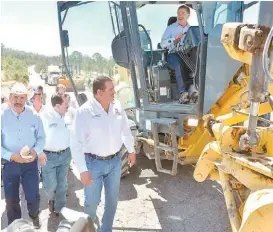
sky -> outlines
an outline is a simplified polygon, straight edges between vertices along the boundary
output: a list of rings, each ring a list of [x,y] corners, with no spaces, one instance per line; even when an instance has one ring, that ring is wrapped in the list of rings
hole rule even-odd
[[[45,2],[26,1],[22,2],[16,1],[1,1],[1,41],[5,46],[29,52],[35,52],[47,55],[57,55],[61,53],[58,33],[57,14],[56,2],[51,1]]]
[[[1,1],[1,35],[0,40],[5,46],[25,51],[48,55],[57,55],[61,54],[57,15],[57,6],[56,1]],[[107,2],[95,2],[87,4],[69,10],[64,26],[69,32],[70,47],[68,49],[69,54],[76,50],[81,52],[90,56],[99,51],[105,57],[111,57],[111,43],[114,36],[109,11],[109,7]],[[138,10],[138,22],[146,27],[147,30],[151,30],[151,37],[153,44],[153,49],[157,46],[166,27],[169,17],[176,16],[177,4],[147,5]],[[190,25],[197,25],[197,20],[195,12],[192,9],[189,21]]]
[[[61,53],[58,26],[56,1],[2,1],[1,10],[1,41],[5,46],[30,52],[48,55],[58,55]],[[111,56],[111,42],[114,36],[109,11],[109,7],[107,2],[96,2],[73,8],[69,11],[64,25],[64,29],[68,29],[69,33],[70,46],[68,50],[70,54],[73,50],[77,50],[85,54],[90,55],[99,52],[106,57]],[[146,29],[151,31],[151,37],[155,48],[160,39],[165,29],[169,16],[176,16],[176,10],[178,5],[169,5],[152,5],[143,7],[138,11],[139,23],[145,25]],[[191,23],[195,25],[197,24],[196,16],[193,14],[190,20]]]

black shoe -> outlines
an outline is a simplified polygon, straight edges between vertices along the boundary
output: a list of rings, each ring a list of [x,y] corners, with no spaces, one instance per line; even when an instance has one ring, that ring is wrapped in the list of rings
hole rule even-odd
[[[190,100],[189,101],[189,96],[188,92],[183,92],[180,94],[179,103],[182,104],[188,104]]]
[[[55,216],[58,217],[60,216],[60,213],[55,212]]]
[[[37,216],[37,217],[32,219],[33,222],[33,226],[37,229],[41,228],[41,222],[39,216]]]
[[[48,204],[49,208],[49,210],[52,214],[55,210],[54,205],[54,200],[49,200]]]

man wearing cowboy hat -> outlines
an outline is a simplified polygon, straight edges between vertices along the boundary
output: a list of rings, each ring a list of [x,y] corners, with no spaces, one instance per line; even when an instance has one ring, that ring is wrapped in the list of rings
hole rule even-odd
[[[34,113],[32,109],[26,106],[27,99],[31,97],[32,93],[28,93],[26,86],[21,83],[15,83],[10,90],[9,99],[9,106],[1,111],[1,121],[2,125],[1,130],[1,158],[5,160],[3,171],[3,178],[6,203],[6,207],[8,219],[8,224],[10,224],[16,219],[21,218],[21,213],[19,193],[20,182],[21,182],[26,198],[29,215],[32,220],[35,227],[40,229],[39,210],[40,201],[39,188],[39,181],[37,159],[37,154],[40,154],[43,150],[45,142],[45,135],[42,122],[38,114]]]

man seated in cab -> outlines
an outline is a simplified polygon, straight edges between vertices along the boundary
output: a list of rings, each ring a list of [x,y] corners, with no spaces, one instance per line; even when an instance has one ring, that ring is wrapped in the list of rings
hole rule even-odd
[[[168,56],[167,61],[170,66],[175,72],[177,84],[178,92],[179,90],[180,96],[179,103],[184,104],[188,103],[189,102],[188,93],[186,88],[185,77],[182,76],[182,71],[181,66],[183,63],[183,61],[179,55],[179,54],[173,51],[175,47],[176,44],[179,43],[183,42],[185,35],[189,28],[188,20],[190,16],[190,9],[187,5],[182,5],[178,8],[177,13],[177,21],[167,27],[162,37],[161,42],[161,47],[165,49],[168,49]]]

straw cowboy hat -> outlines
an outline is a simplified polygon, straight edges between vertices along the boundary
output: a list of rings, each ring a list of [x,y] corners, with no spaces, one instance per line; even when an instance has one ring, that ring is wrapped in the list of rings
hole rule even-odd
[[[25,93],[27,96],[27,98],[28,100],[32,98],[34,94],[34,92],[32,88],[28,89],[23,83],[17,82],[15,83],[11,86],[11,87],[4,90],[4,91],[2,90],[2,94],[4,92],[4,94],[3,95],[7,98],[9,98],[9,95],[12,94],[24,95]]]

